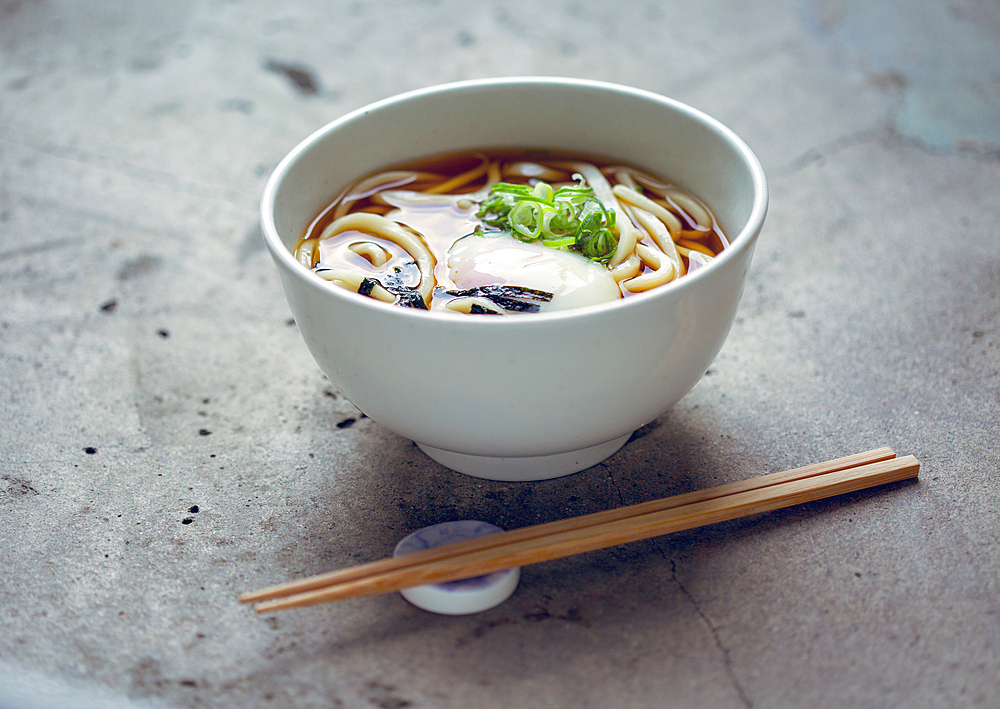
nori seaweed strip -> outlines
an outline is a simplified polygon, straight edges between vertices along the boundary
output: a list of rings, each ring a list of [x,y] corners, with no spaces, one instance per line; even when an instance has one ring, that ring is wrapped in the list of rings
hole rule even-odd
[[[400,267],[395,266],[392,273],[385,273],[379,282],[382,287],[397,297],[396,305],[403,307],[409,307],[419,309],[428,310],[427,305],[422,298],[415,287],[412,287],[405,284],[400,277],[402,271]]]
[[[427,310],[427,306],[420,294],[414,289],[409,289],[401,292],[395,292],[397,298],[396,305],[404,307]]]
[[[482,296],[502,308],[509,311],[526,312],[538,312],[541,306],[536,303],[527,303],[523,301],[500,296]]]
[[[469,311],[469,314],[499,315],[501,314],[488,309],[481,306],[477,304],[472,304]]]
[[[536,303],[524,302],[528,300],[547,302],[551,301],[553,294],[548,292],[520,286],[513,286],[495,284],[463,290],[449,290],[444,292],[448,295],[458,297],[480,297],[485,298],[507,311],[526,312],[538,312],[540,306]]]
[[[402,269],[398,266],[393,269],[393,273],[385,273],[381,279],[370,277],[363,277],[356,292],[362,296],[373,297],[372,293],[375,287],[379,286],[398,298],[394,304],[399,306],[427,310],[427,305],[415,287],[407,286],[401,278]],[[333,270],[318,263],[312,270],[317,273]],[[407,263],[416,265],[414,261]]]
[[[393,267],[393,272],[384,274],[381,282],[384,287],[391,292],[396,293],[399,291],[414,290],[416,288],[406,285],[400,277],[402,270],[399,266]]]
[[[485,297],[491,299],[496,297],[547,302],[552,301],[553,293],[521,286],[513,286],[494,284],[493,285],[481,286],[461,291],[451,290],[445,292],[449,295],[460,297]]]

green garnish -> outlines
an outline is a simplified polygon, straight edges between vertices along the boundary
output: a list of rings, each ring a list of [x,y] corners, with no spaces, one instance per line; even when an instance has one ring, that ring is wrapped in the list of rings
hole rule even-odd
[[[515,238],[528,243],[538,241],[547,246],[577,251],[589,259],[606,263],[617,249],[618,238],[613,232],[615,224],[615,213],[610,211],[595,197],[592,189],[581,185],[564,186],[554,190],[550,184],[541,181],[532,186],[501,182],[494,185],[486,199],[481,202],[477,216],[486,226],[511,233]]]

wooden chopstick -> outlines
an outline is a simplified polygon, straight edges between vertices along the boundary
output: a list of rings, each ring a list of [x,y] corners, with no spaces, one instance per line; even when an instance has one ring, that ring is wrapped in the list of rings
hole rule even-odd
[[[463,553],[481,550],[508,543],[591,526],[597,524],[742,492],[894,458],[895,454],[891,448],[880,448],[865,452],[806,466],[638,504],[508,531],[500,534],[455,543],[408,554],[404,556],[388,558],[326,573],[244,594],[239,599],[247,603],[282,597],[362,577],[429,562]]]
[[[378,561],[256,591],[240,597],[243,602],[269,601],[255,607],[259,613],[362,595],[387,592],[411,586],[442,582],[539,562],[790,505],[915,476],[920,465],[911,457],[894,461],[892,449],[884,448],[817,464],[641,504],[530,527]]]
[[[261,603],[255,608],[259,613],[399,590],[404,588],[465,578],[554,559],[801,503],[914,477],[919,472],[919,463],[911,456],[769,486],[594,525],[589,527],[537,537],[368,576]]]

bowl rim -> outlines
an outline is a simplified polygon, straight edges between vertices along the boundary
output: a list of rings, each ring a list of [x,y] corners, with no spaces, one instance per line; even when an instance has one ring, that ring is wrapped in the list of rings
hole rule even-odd
[[[556,76],[510,76],[448,82],[407,91],[365,104],[320,127],[303,139],[280,160],[266,182],[260,201],[260,226],[264,241],[273,258],[290,274],[307,284],[359,308],[372,308],[374,314],[426,319],[459,327],[512,327],[517,325],[540,327],[553,321],[591,317],[602,312],[641,307],[650,301],[669,297],[672,293],[689,288],[720,269],[740,251],[751,247],[764,222],[768,207],[768,185],[761,162],[744,140],[725,124],[704,112],[678,100],[651,91],[613,82]],[[524,317],[483,318],[459,317],[455,314],[400,307],[371,298],[359,298],[354,294],[312,276],[297,260],[278,234],[274,218],[274,205],[281,182],[291,168],[315,143],[344,125],[389,106],[439,94],[491,87],[553,85],[618,93],[665,105],[702,123],[728,140],[736,149],[750,169],[753,186],[753,203],[749,214],[738,234],[729,237],[730,245],[708,265],[672,282],[626,298],[577,308],[537,313]]]

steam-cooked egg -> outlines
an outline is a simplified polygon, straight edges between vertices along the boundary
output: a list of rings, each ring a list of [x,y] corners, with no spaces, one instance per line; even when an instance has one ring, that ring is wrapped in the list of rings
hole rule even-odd
[[[524,243],[507,234],[485,236],[470,235],[456,241],[449,250],[447,257],[448,275],[459,290],[494,284],[522,286],[554,293],[551,302],[542,305],[541,311],[560,310],[611,301],[621,297],[620,287],[606,267],[579,254],[551,248],[538,243]]]

